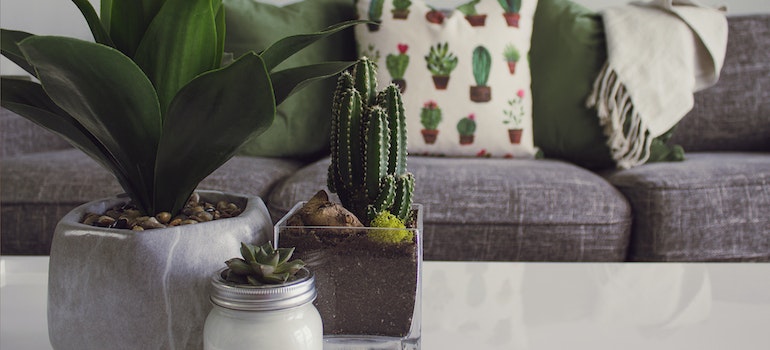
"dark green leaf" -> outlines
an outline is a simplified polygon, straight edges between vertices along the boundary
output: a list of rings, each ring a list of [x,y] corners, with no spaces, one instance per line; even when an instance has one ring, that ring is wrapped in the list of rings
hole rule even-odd
[[[267,129],[272,123],[275,113],[275,106],[270,79],[261,58],[253,53],[243,56],[227,67],[201,75],[182,88],[172,102],[165,119],[163,136],[160,143],[156,173],[157,192],[155,197],[158,205],[168,211],[181,208],[197,184],[232,157],[243,143]]]
[[[103,0],[102,5],[109,5],[101,9],[103,22],[107,22],[109,26],[105,23],[105,27],[109,29],[109,34],[117,48],[127,56],[133,57],[148,28],[166,0]],[[110,11],[108,16],[104,15],[106,10]]]
[[[271,74],[271,79],[273,83],[273,88],[275,92],[276,104],[280,105],[283,101],[294,93],[300,90],[309,84],[315,81],[333,76],[352,66],[356,62],[328,62],[324,63],[303,66],[282,70]]]
[[[241,246],[240,251],[242,256],[248,264],[249,263],[256,262],[256,254],[255,247],[251,245],[241,242]]]
[[[216,18],[215,18],[217,38],[217,57],[215,57],[215,62],[220,65],[217,68],[224,65],[222,62],[222,56],[224,52],[226,31],[225,18],[225,8],[219,0],[215,0],[218,4],[218,10],[216,10]]]
[[[136,192],[133,184],[125,176],[119,165],[101,144],[79,123],[65,111],[58,107],[45,93],[39,84],[29,81],[2,78],[2,106],[59,135],[75,147],[82,151],[114,174],[126,192],[132,194]]]
[[[135,199],[145,212],[155,210],[148,204],[154,189],[154,169],[157,144],[160,134],[161,123],[157,97],[149,80],[131,60],[113,48],[76,39],[57,37],[39,36],[26,39],[19,44],[20,49],[37,71],[44,89],[53,101],[75,119],[105,147],[119,165],[126,178],[133,180],[137,187]]]
[[[111,27],[111,23],[110,18],[111,20],[113,0],[100,0],[100,19],[104,28],[106,28],[109,33]]]
[[[115,46],[101,22],[95,10],[89,0],[72,0],[78,8],[86,20],[89,27],[96,42],[113,47]]]
[[[271,71],[282,62],[304,48],[317,41],[357,24],[370,23],[374,22],[362,20],[356,20],[354,21],[348,21],[336,24],[322,31],[314,33],[297,35],[286,37],[274,43],[260,54],[265,62],[268,71]]]
[[[218,39],[214,13],[211,5],[213,0],[168,0],[160,10],[148,28],[136,51],[134,60],[144,71],[153,83],[157,92],[163,116],[168,106],[180,88],[200,74],[218,67],[221,59],[221,54],[217,54]]]
[[[0,32],[0,46],[1,44],[0,53],[33,76],[37,76],[37,74],[32,66],[28,62],[19,48],[18,43],[25,39],[35,35],[25,32],[2,29]]]

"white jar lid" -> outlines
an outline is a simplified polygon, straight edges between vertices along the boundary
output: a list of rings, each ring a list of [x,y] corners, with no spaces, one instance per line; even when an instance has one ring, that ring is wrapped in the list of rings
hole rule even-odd
[[[280,310],[300,306],[315,300],[317,294],[315,284],[314,273],[303,267],[295,276],[295,280],[284,284],[255,286],[230,283],[221,278],[221,273],[224,269],[219,271],[212,280],[212,286],[210,298],[214,304],[228,309],[248,311],[257,311]]]

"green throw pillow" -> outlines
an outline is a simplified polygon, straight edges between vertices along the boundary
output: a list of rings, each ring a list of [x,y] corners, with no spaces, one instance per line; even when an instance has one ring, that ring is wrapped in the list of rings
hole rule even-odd
[[[223,0],[226,10],[226,30],[225,51],[233,53],[236,58],[246,52],[253,50],[259,52],[282,37],[316,31],[337,23],[352,19],[356,16],[353,0],[307,0],[286,6],[280,7],[251,0]],[[309,159],[323,154],[328,151],[330,126],[332,94],[336,81],[332,77],[312,84],[290,97],[278,107],[273,125],[265,132],[247,143],[241,150],[241,154],[253,156],[301,158]],[[291,57],[276,69],[283,69],[323,61],[353,60],[356,56],[352,29],[317,42]]]
[[[595,110],[585,107],[586,100],[591,92],[593,84],[607,58],[602,18],[599,14],[569,0],[540,0],[536,9],[530,54],[532,83],[534,142],[543,152],[546,158],[562,159],[590,169],[598,169],[615,167]],[[665,144],[674,129],[653,140],[648,162],[684,160],[683,151],[679,146],[670,147]]]

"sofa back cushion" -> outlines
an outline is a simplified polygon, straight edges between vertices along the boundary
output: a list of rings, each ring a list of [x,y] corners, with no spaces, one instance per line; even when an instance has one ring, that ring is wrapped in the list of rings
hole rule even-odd
[[[728,17],[729,29],[726,58],[718,84],[695,94],[695,104],[693,110],[683,118],[670,141],[681,145],[688,151],[770,151],[770,14]]]

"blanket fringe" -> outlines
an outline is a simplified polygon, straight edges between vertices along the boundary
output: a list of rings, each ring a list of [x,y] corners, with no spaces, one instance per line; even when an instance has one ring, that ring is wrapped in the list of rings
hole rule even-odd
[[[603,132],[608,138],[607,143],[618,168],[625,169],[644,164],[649,158],[652,139],[644,122],[634,107],[630,96],[623,83],[619,81],[616,72],[610,68],[608,63],[605,63],[593,86],[593,90],[586,103],[588,107],[596,107],[600,124],[603,128]]]

